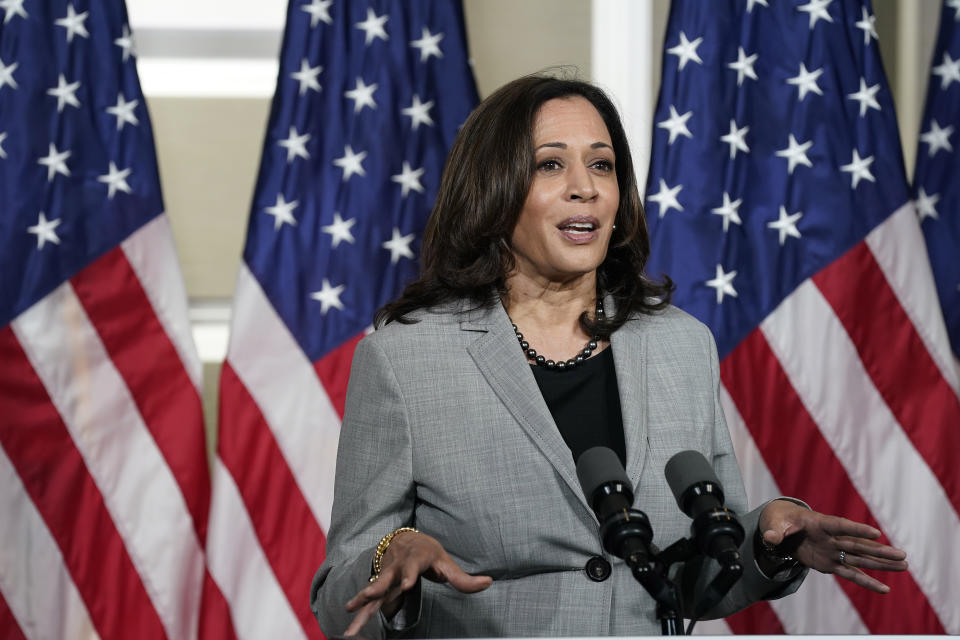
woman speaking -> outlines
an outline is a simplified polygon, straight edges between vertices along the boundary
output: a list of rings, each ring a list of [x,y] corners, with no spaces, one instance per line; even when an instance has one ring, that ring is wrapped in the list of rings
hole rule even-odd
[[[876,542],[881,533],[870,526],[818,513],[791,499],[776,499],[750,512],[718,397],[719,376],[716,348],[707,327],[669,304],[671,283],[651,281],[642,272],[650,247],[629,149],[617,111],[601,90],[585,82],[526,76],[499,89],[470,115],[451,150],[423,242],[421,276],[376,315],[378,330],[360,342],[353,360],[338,455],[334,504],[326,554],[311,589],[311,605],[326,635],[445,637],[646,635],[660,633],[653,599],[637,584],[625,563],[603,552],[596,518],[578,484],[575,463],[582,451],[604,445],[617,453],[635,490],[637,506],[648,514],[659,547],[687,535],[690,521],[678,508],[664,478],[665,463],[677,452],[693,449],[709,459],[747,533],[740,548],[745,574],[709,616],[724,616],[755,602],[795,592],[808,568],[838,575],[872,591],[885,592],[887,587],[861,569],[904,571],[904,552]],[[675,582],[685,582],[681,565]],[[791,542],[789,557],[780,543]]]

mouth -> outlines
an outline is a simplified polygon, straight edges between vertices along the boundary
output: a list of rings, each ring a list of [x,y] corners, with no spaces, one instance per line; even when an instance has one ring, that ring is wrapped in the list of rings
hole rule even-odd
[[[587,216],[576,216],[567,219],[557,226],[562,235],[571,241],[578,244],[588,242],[594,239],[600,226],[599,221],[595,218]]]

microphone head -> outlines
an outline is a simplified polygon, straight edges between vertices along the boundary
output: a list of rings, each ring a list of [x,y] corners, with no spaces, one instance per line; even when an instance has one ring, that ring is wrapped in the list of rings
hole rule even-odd
[[[604,485],[612,483],[618,483],[623,485],[632,500],[632,486],[617,454],[611,448],[598,446],[589,449],[583,452],[577,462],[576,469],[578,479],[582,490],[588,501],[593,505],[595,493]]]
[[[722,486],[715,473],[712,466],[701,453],[693,450],[687,450],[676,454],[667,462],[665,469],[666,479],[681,511],[687,512],[687,489],[703,483],[711,483],[721,490],[720,498],[722,502]]]

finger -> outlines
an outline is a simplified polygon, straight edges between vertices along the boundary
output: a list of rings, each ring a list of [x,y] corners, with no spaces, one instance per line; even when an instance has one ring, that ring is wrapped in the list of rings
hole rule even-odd
[[[906,562],[902,561],[895,561],[867,556],[861,556],[850,553],[845,554],[844,564],[861,569],[898,572],[906,570],[908,567]]]
[[[882,532],[872,526],[862,523],[852,521],[846,518],[834,516],[826,516],[822,514],[818,514],[822,517],[821,526],[825,532],[832,536],[839,537],[856,537],[874,540],[881,536]]]
[[[859,538],[842,537],[838,539],[840,548],[844,549],[848,553],[853,553],[858,555],[871,556],[895,561],[904,560],[906,557],[906,552],[898,548],[880,543],[872,540],[866,540]]]
[[[476,576],[465,573],[448,555],[434,563],[432,568],[438,582],[446,582],[462,593],[473,593],[481,591],[489,587],[492,582],[492,577],[480,575]]]
[[[383,599],[397,580],[398,576],[396,567],[392,567],[384,570],[374,582],[370,583],[354,596],[351,600],[346,603],[346,607],[347,611],[353,611],[361,607],[374,600]]]
[[[887,585],[872,577],[855,567],[846,564],[842,564],[835,570],[835,574],[856,584],[862,587],[880,594],[885,594],[891,590]]]
[[[346,631],[344,632],[344,636],[357,636],[364,626],[373,616],[379,609],[383,600],[374,600],[361,607],[357,612]]]

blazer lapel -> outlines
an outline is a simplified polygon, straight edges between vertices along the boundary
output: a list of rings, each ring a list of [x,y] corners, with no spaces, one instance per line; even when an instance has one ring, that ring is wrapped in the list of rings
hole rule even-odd
[[[588,512],[592,513],[580,488],[570,450],[560,435],[528,364],[519,347],[509,318],[499,304],[490,309],[480,309],[466,313],[461,323],[462,330],[484,332],[467,349],[493,390],[508,409],[522,429],[526,432]]]
[[[626,449],[626,472],[635,489],[639,486],[647,445],[647,408],[643,400],[646,396],[647,369],[646,360],[647,340],[640,329],[642,318],[629,320],[611,336],[611,341],[620,398]]]

